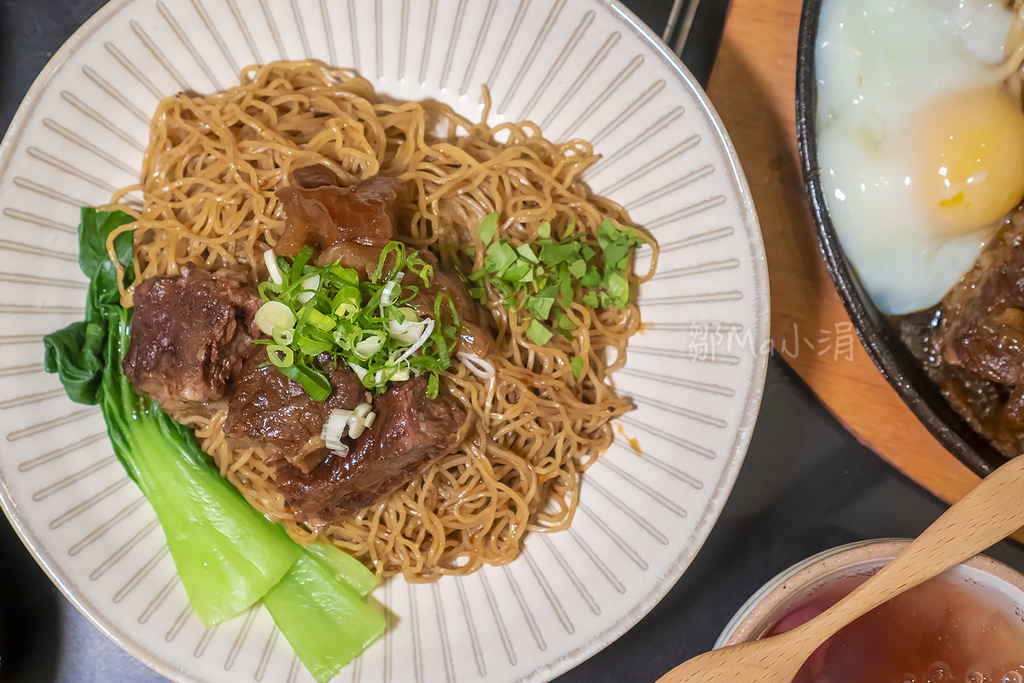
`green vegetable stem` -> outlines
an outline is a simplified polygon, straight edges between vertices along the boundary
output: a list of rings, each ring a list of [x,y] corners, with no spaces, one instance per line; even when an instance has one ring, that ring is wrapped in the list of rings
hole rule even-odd
[[[134,220],[122,212],[105,213],[85,208],[80,228],[80,266],[90,280],[84,320],[44,337],[46,371],[57,373],[72,401],[101,406],[115,454],[152,505],[167,538],[168,547],[193,610],[206,626],[234,617],[263,598],[282,632],[318,681],[327,681],[380,635],[385,620],[365,604],[364,598],[378,579],[361,564],[338,549],[317,543],[305,553],[282,529],[255,510],[232,484],[221,477],[188,429],[167,417],[151,399],[137,395],[121,367],[128,346],[132,311],[119,306],[118,271],[106,252],[106,241],[112,230]],[[131,280],[132,234],[125,232],[114,241],[118,261],[126,265],[125,280]]]

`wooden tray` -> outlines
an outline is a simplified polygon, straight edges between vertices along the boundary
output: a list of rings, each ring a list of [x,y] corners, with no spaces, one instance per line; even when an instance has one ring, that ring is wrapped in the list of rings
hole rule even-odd
[[[738,152],[753,195],[765,243],[771,284],[772,338],[776,349],[856,438],[947,503],[958,499],[979,480],[931,436],[877,370],[858,340],[825,267],[802,182],[795,130],[795,65],[801,0],[734,0],[708,90]]]

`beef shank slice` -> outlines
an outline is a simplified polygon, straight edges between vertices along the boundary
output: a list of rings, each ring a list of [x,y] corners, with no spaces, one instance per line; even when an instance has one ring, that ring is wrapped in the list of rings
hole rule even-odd
[[[331,412],[336,409],[353,410],[361,403],[370,401],[370,396],[356,374],[344,368],[331,368],[332,361],[317,359],[332,385],[332,391],[325,402],[315,401],[301,384],[283,375],[276,367],[269,365],[266,350],[262,347],[247,360],[228,402],[228,414],[225,429],[230,436],[240,440],[268,446],[272,458],[283,458],[286,462],[304,472],[308,472],[328,456],[322,436],[323,427]]]
[[[321,174],[312,172],[302,173],[296,183],[301,168],[293,173],[292,184],[277,191],[277,196],[283,203],[286,216],[286,228],[274,249],[279,256],[295,256],[303,246],[311,246],[317,255],[342,241],[370,247],[383,247],[395,237],[394,219],[395,207],[404,185],[399,179],[381,176],[375,176],[348,187],[318,183],[322,182]]]
[[[129,348],[123,366],[124,372],[139,393],[146,393],[166,409],[182,402],[211,403],[225,398],[235,377],[241,372],[244,359],[251,351],[251,338],[260,333],[251,321],[262,302],[255,293],[241,285],[238,277],[225,271],[214,275],[193,266],[183,266],[180,275],[150,278],[138,285],[134,293],[134,310]]]
[[[462,439],[468,416],[467,411],[452,397],[443,393],[433,400],[426,397],[427,380],[419,376],[395,386],[374,400],[375,419],[371,427],[358,437],[346,456],[332,455],[308,474],[285,462],[276,468],[276,483],[299,520],[320,523],[328,522],[371,505],[420,474],[434,461],[452,451]]]

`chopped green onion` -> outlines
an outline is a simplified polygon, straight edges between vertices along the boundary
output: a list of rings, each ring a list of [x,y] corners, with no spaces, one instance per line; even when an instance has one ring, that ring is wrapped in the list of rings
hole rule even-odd
[[[426,343],[434,329],[436,323],[431,319],[427,319],[424,324],[424,328],[417,340],[413,342],[411,346],[402,353],[396,361],[400,363],[405,360]]]
[[[389,366],[377,372],[376,381],[383,383],[391,381],[403,381],[408,380],[411,376],[411,371],[409,367],[405,367],[399,368],[395,366]]]
[[[349,317],[359,312],[359,306],[357,302],[359,300],[352,300],[346,299],[339,303],[336,307],[334,311],[335,316],[340,317]]]
[[[364,401],[353,410],[333,409],[325,422],[321,435],[330,450],[334,451],[347,450],[340,440],[348,430],[348,436],[354,439],[359,437],[363,431],[371,426],[375,420],[377,414],[372,411],[372,406]]]
[[[314,357],[331,350],[332,344],[326,341],[314,339],[308,336],[303,336],[298,339],[296,344],[300,352],[304,355],[310,357]]]
[[[420,336],[425,328],[425,323],[417,320],[407,319],[402,322],[395,320],[388,321],[388,333],[392,338],[405,343],[414,343]]]
[[[279,368],[287,367],[293,365],[294,356],[293,352],[288,346],[277,344],[267,345],[267,352],[270,362],[274,365]]]
[[[333,330],[337,323],[333,318],[320,312],[316,308],[304,307],[301,312],[303,317],[311,324],[317,328],[324,331],[329,331]]]
[[[323,374],[312,370],[304,365],[300,365],[297,359],[290,366],[279,366],[278,369],[287,377],[301,384],[315,401],[324,402],[329,396],[331,391],[331,385]]]
[[[302,273],[303,269],[309,260],[313,255],[312,247],[305,245],[300,250],[293,259],[291,269],[293,273]]]
[[[286,305],[278,301],[268,301],[259,309],[254,317],[254,321],[258,328],[266,334],[272,335],[274,328],[278,327],[287,328],[294,328],[297,320],[295,315],[291,309]]]
[[[296,298],[300,303],[305,304],[311,299],[312,299],[320,285],[320,276],[315,274],[301,281],[300,286],[300,291]]]
[[[404,261],[405,249],[403,242],[391,241],[382,250],[379,258],[378,267],[370,277],[371,281],[375,282],[379,281],[384,272],[387,258],[390,253],[395,252],[399,262]]]
[[[434,298],[435,320],[423,320],[407,303],[420,293],[420,286],[430,287],[433,268],[401,242],[392,242],[383,249],[370,282],[362,282],[355,270],[336,264],[319,267],[307,264],[313,253],[301,251],[291,263],[279,258],[276,263],[282,275],[281,283],[261,283],[259,293],[267,303],[260,309],[275,324],[264,331],[274,337],[272,346],[289,348],[293,355],[291,359],[279,348],[274,349],[271,360],[288,376],[301,383],[314,398],[325,400],[330,394],[330,383],[313,358],[328,353],[340,366],[353,368],[367,388],[383,393],[389,381],[400,381],[424,373],[435,375],[448,367],[460,326],[459,317],[449,296],[443,293]],[[410,284],[404,284],[405,273],[411,273],[417,278]]]
[[[576,378],[580,377],[583,367],[583,359],[580,357],[574,357],[570,362],[570,368],[573,374]]]
[[[383,345],[383,339],[378,336],[372,336],[356,344],[354,350],[356,356],[363,360],[369,359],[379,351]]]
[[[264,259],[268,269],[268,273],[271,281],[276,284],[279,285],[283,283],[283,277],[277,265],[277,257],[272,249],[269,249],[264,252]]]

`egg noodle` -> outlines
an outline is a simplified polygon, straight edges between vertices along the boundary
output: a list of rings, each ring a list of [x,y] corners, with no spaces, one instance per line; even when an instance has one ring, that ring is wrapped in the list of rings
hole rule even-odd
[[[116,192],[109,207],[126,211],[137,220],[114,233],[135,230],[135,284],[149,277],[178,274],[181,265],[192,262],[209,271],[227,267],[246,272],[251,285],[267,277],[261,253],[278,241],[286,224],[281,203],[273,193],[287,184],[291,169],[320,163],[335,171],[344,186],[378,174],[399,177],[415,190],[397,212],[399,237],[417,249],[429,248],[449,272],[468,273],[483,266],[484,248],[474,229],[492,211],[500,212],[498,234],[518,244],[535,239],[542,222],[550,221],[552,237],[561,237],[573,220],[596,247],[596,230],[606,216],[620,226],[630,224],[625,210],[613,202],[591,195],[579,176],[597,160],[590,144],[578,139],[559,144],[548,142],[533,122],[487,125],[490,104],[485,88],[482,123],[472,123],[437,102],[389,102],[377,95],[368,80],[313,62],[282,62],[244,68],[239,86],[208,96],[173,95],[158,104],[139,184]],[[503,564],[517,557],[525,532],[566,529],[578,504],[580,475],[614,440],[610,421],[632,408],[608,386],[609,374],[624,364],[627,340],[641,324],[637,305],[593,310],[581,304],[578,290],[568,315],[577,326],[570,341],[557,334],[543,347],[530,342],[521,316],[507,314],[499,295],[489,287],[489,315],[496,342],[487,360],[497,369],[492,380],[479,379],[457,360],[442,376],[442,384],[474,417],[468,435],[459,446],[405,486],[370,507],[317,528],[296,521],[274,483],[274,472],[262,448],[239,448],[224,432],[227,410],[178,412],[172,417],[194,428],[202,447],[255,508],[282,524],[300,544],[323,538],[363,559],[382,577],[399,573],[412,581],[432,580],[443,574],[467,574],[486,564]],[[654,253],[650,273],[629,276],[633,285],[652,276],[657,259],[657,245],[644,234]],[[582,358],[582,370],[577,377],[569,366],[573,358]],[[123,303],[130,306],[133,286],[123,292]],[[476,245],[473,259],[463,249]]]

